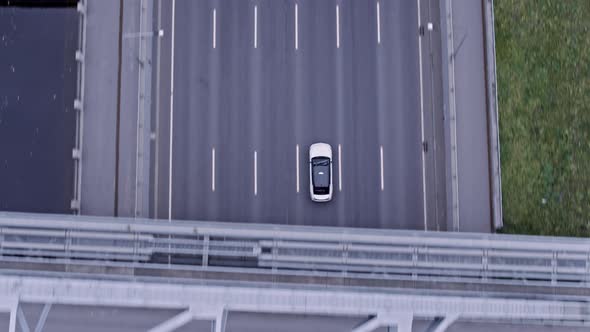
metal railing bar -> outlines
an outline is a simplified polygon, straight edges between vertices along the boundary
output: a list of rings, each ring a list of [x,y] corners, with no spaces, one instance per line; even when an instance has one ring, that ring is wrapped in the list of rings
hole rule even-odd
[[[433,232],[389,231],[377,230],[360,230],[350,233],[345,229],[328,230],[323,227],[308,227],[303,229],[299,227],[268,225],[245,224],[238,227],[234,224],[202,222],[180,223],[182,222],[160,223],[156,221],[146,222],[138,221],[134,222],[110,221],[93,222],[81,219],[63,220],[66,218],[49,221],[29,218],[23,218],[7,220],[2,216],[7,213],[1,213],[0,218],[0,226],[14,226],[38,228],[44,224],[52,228],[65,228],[79,230],[87,230],[129,232],[169,235],[193,235],[217,237],[228,237],[252,239],[313,241],[324,242],[337,242],[353,244],[367,244],[406,245],[461,248],[472,249],[545,250],[549,247],[556,251],[560,251],[586,253],[590,251],[590,240],[583,239],[555,238],[538,239],[537,237],[515,236],[505,236],[473,234],[465,234],[459,235],[450,233],[447,238]]]
[[[17,257],[16,261],[21,262],[29,262],[30,259],[35,259],[39,257],[47,257],[45,263],[57,261],[57,259],[66,258],[69,263],[77,259],[94,259],[102,261],[113,260],[125,261],[125,264],[129,264],[139,258],[133,255],[132,255],[101,253],[75,252],[52,251],[16,250],[6,250],[3,256],[0,256],[0,261],[10,259]],[[144,261],[151,260],[149,256],[138,257]],[[50,258],[48,257],[58,257],[56,258]]]

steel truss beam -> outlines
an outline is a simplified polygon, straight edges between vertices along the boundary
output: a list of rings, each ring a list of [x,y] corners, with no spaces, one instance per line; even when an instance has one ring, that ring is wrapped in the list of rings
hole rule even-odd
[[[413,316],[409,314],[395,315],[388,315],[382,314],[371,318],[359,326],[355,328],[352,332],[371,332],[381,327],[393,327],[397,328],[397,332],[412,332],[412,326]]]
[[[0,276],[0,299],[9,299],[2,302],[1,309],[11,312],[11,325],[19,301],[38,303],[138,307],[187,310],[153,331],[169,331],[170,327],[191,319],[208,319],[223,322],[228,311],[368,317],[374,316],[378,319],[370,325],[383,325],[398,324],[404,327],[410,317],[448,317],[449,321],[438,331],[443,330],[458,317],[465,319],[506,321],[545,320],[588,324],[589,305],[585,302],[534,300],[528,299],[445,296],[432,296],[323,289],[273,287],[257,287],[180,284],[142,282],[20,276]],[[217,324],[220,332],[225,324]],[[368,331],[362,328],[358,331]]]

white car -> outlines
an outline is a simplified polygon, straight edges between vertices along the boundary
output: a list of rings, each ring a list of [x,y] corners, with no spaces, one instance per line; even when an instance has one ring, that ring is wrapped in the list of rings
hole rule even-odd
[[[310,146],[309,153],[310,177],[310,192],[311,200],[317,202],[329,202],[332,198],[332,149],[330,145],[325,143],[315,143]]]

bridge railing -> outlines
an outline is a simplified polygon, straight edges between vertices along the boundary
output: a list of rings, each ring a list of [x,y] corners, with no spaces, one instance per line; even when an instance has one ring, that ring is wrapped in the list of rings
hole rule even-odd
[[[165,221],[71,216],[0,213],[0,260],[8,260],[33,261],[41,259],[45,262],[103,264],[107,262],[133,262],[134,267],[173,268],[208,270],[223,267],[226,271],[307,275],[328,275],[377,279],[446,280],[493,283],[529,284],[590,288],[590,240],[585,239],[481,234],[403,231],[362,229],[205,222],[170,222]]]
[[[72,150],[72,158],[74,162],[73,197],[70,203],[70,207],[73,212],[77,214],[80,212],[81,192],[82,167],[83,141],[83,123],[85,104],[85,60],[86,48],[87,4],[86,0],[80,0],[77,4],[77,11],[79,14],[79,20],[77,48],[75,56],[77,67],[76,97],[74,101],[74,108],[76,112],[76,124],[74,148]]]

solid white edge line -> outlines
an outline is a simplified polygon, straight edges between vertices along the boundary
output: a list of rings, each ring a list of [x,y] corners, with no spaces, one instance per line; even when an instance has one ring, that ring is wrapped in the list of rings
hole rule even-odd
[[[169,129],[170,133],[169,142],[169,183],[168,206],[168,220],[171,221],[172,213],[172,166],[173,152],[172,148],[173,144],[173,114],[174,78],[174,54],[175,32],[175,0],[172,0],[172,14],[171,49],[171,70],[170,93],[170,120]]]
[[[213,147],[212,150],[212,192],[215,192],[215,156],[216,156],[215,152],[215,147]]]
[[[342,163],[341,144],[339,144],[338,147],[338,165],[339,183],[339,191],[342,191],[342,166],[341,168]]]
[[[257,152],[255,149],[254,154],[254,194],[256,197],[257,193]]]
[[[339,5],[336,5],[336,26],[337,44],[337,48],[340,48],[340,20],[339,9]]]
[[[380,9],[380,4],[378,0],[376,4],[377,16],[377,36],[378,44],[382,43],[381,42],[381,34]]]
[[[423,76],[422,53],[422,39],[420,34],[418,34],[419,60],[419,67],[420,89],[420,109],[421,129],[421,133],[422,145],[425,139],[424,127],[423,88]],[[421,146],[422,154],[422,174],[423,204],[424,226],[424,231],[428,230],[427,218],[426,197],[425,160],[425,151]],[[421,26],[420,1],[421,0],[417,0],[418,26],[419,30]]]
[[[257,7],[255,4],[254,9],[254,48],[257,48],[257,16],[258,18],[257,11]]]
[[[298,5],[299,4],[295,3],[295,50],[298,50]]]
[[[213,45],[212,45],[215,50],[216,46],[216,9],[214,8],[212,13],[213,17]]]
[[[383,146],[380,146],[380,175],[381,189],[383,192],[384,188],[384,171],[383,152]]]
[[[300,181],[299,156],[299,146],[297,143],[296,148],[296,192],[299,193],[300,189]]]

